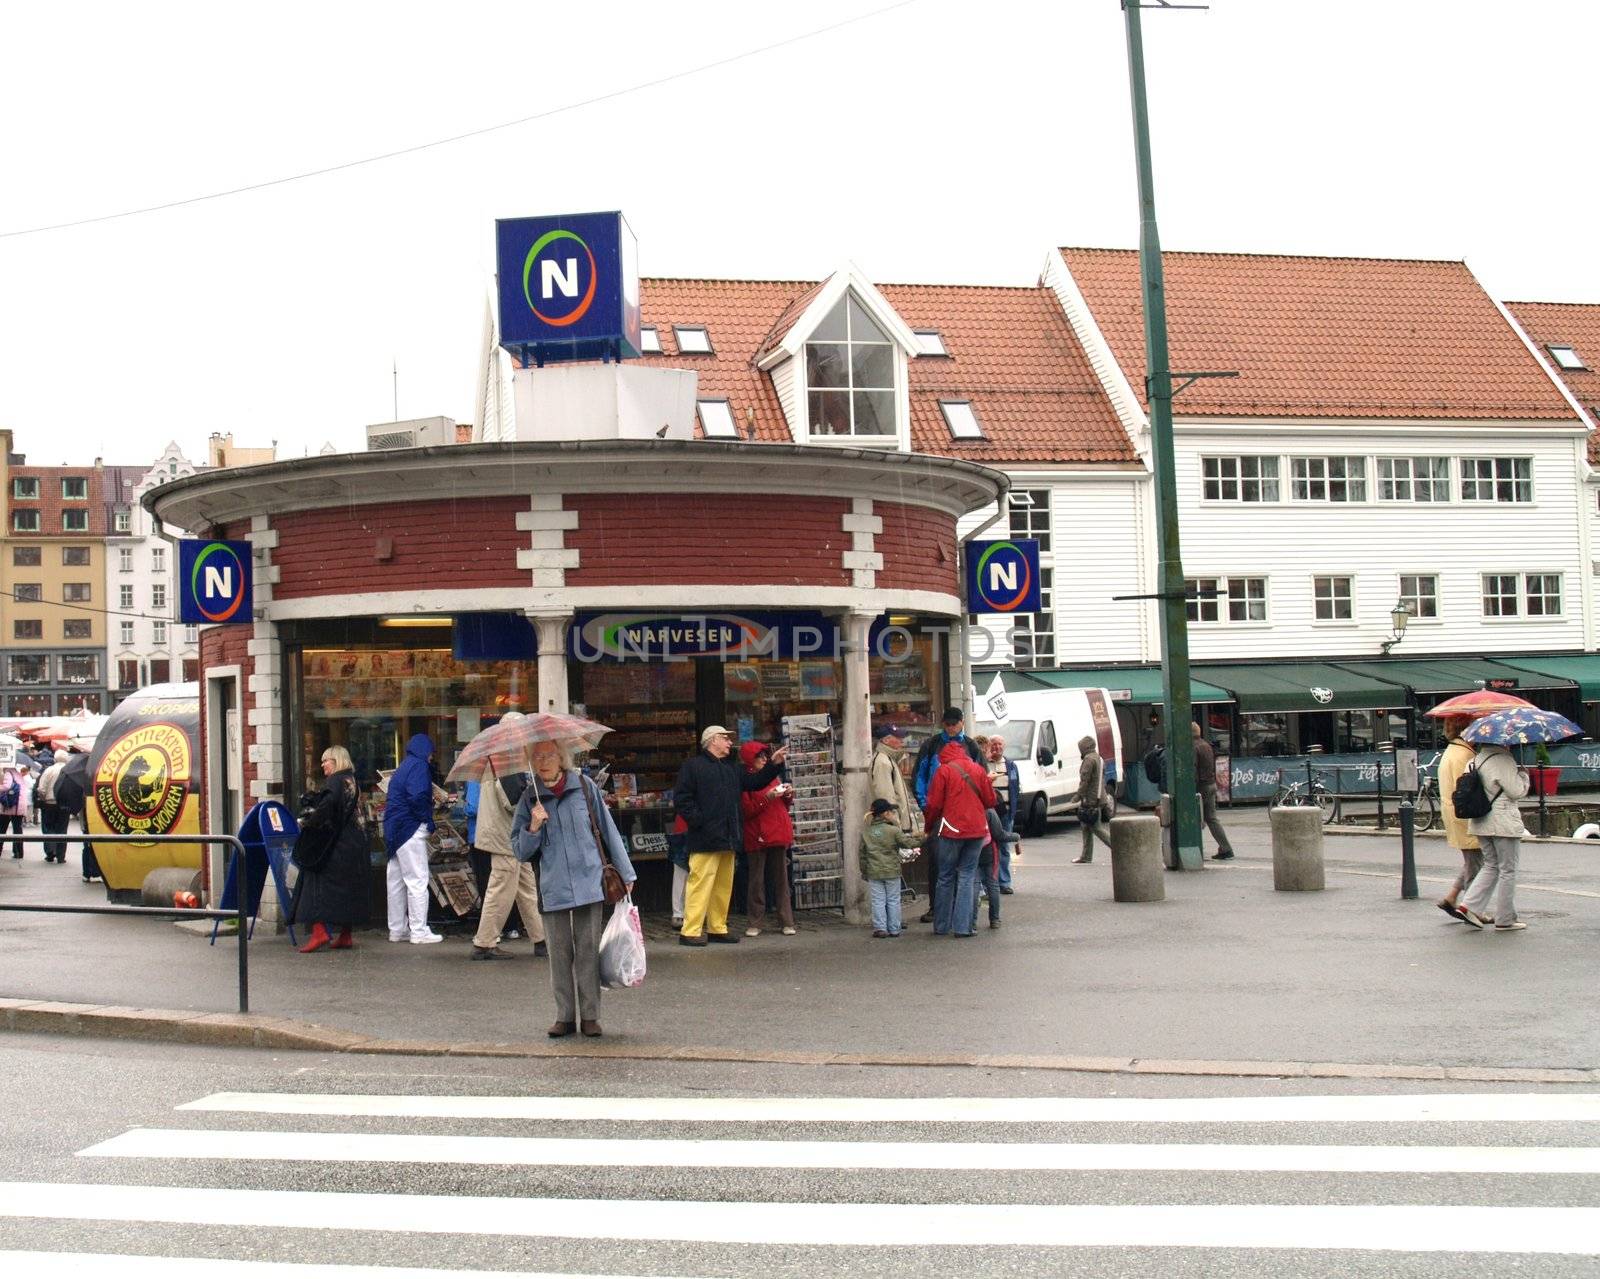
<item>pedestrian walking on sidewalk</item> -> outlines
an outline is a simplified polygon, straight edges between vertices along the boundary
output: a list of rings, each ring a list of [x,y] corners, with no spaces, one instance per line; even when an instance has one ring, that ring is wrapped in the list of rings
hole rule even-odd
[[[532,867],[516,859],[512,846],[513,815],[530,780],[530,770],[507,771],[504,776],[497,775],[491,762],[490,774],[480,783],[474,847],[487,856],[490,865],[471,957],[477,961],[511,957],[509,952],[499,949],[500,937],[514,906],[532,943],[536,957],[546,954],[546,938],[540,911],[536,879]],[[500,722],[524,719],[520,712],[508,711]]]
[[[997,813],[1003,830],[1008,836],[1014,833],[1020,793],[1019,771],[1016,763],[1005,755],[1005,739],[997,733],[989,737],[985,754],[991,780],[997,795]],[[1013,852],[1017,840],[1007,839],[1001,845],[998,877],[999,891],[1004,895],[1013,895],[1011,867]]]
[[[1483,859],[1479,841],[1470,828],[1468,819],[1457,816],[1454,806],[1454,789],[1461,774],[1474,759],[1474,748],[1459,736],[1474,717],[1464,716],[1446,720],[1443,727],[1448,742],[1439,760],[1437,773],[1440,802],[1447,842],[1461,854],[1462,866],[1447,892],[1436,904],[1454,918],[1459,900],[1483,866]]]
[[[1469,829],[1479,840],[1483,864],[1458,903],[1457,916],[1478,929],[1491,922],[1496,931],[1521,930],[1527,926],[1518,919],[1514,897],[1522,837],[1527,833],[1517,804],[1530,790],[1530,777],[1504,745],[1486,744],[1478,747],[1474,765],[1493,804],[1486,816],[1469,820]]]
[[[1081,834],[1081,853],[1074,863],[1083,864],[1092,862],[1093,842],[1096,838],[1109,849],[1112,844],[1101,820],[1104,797],[1104,761],[1098,753],[1096,739],[1089,734],[1079,740],[1080,766],[1077,813]]]
[[[674,792],[674,807],[686,825],[685,837],[689,855],[689,874],[680,944],[697,948],[711,942],[730,944],[740,940],[726,928],[734,875],[734,855],[743,845],[741,799],[744,792],[761,790],[777,778],[786,750],[782,746],[772,753],[765,768],[752,772],[742,770],[731,757],[733,735],[724,727],[712,724],[701,733],[699,753],[684,762],[680,769]]]
[[[29,811],[34,787],[32,771],[24,765],[15,763],[6,767],[0,778],[0,835],[8,829],[17,837],[25,833],[26,816]],[[23,845],[19,840],[12,843],[12,857],[18,859],[23,858]]]
[[[290,921],[311,926],[309,937],[299,948],[302,953],[353,947],[353,929],[367,924],[369,916],[369,839],[360,818],[360,803],[353,762],[346,747],[334,745],[324,750],[320,763],[327,787],[308,798],[311,810],[302,820],[293,858],[299,872],[291,902]]]
[[[1234,857],[1231,842],[1218,817],[1218,787],[1216,773],[1216,753],[1210,742],[1204,737],[1199,722],[1190,721],[1194,747],[1195,773],[1204,824],[1219,847],[1211,860],[1229,860]]]
[[[875,798],[866,819],[859,844],[859,867],[868,887],[874,939],[898,937],[902,930],[901,897],[903,854],[922,849],[922,836],[907,832],[900,827],[895,804],[883,798]]]
[[[428,925],[429,881],[429,836],[435,828],[433,817],[433,783],[429,765],[435,747],[429,735],[420,732],[409,740],[405,758],[389,778],[383,826],[388,857],[387,872],[388,927],[389,941],[431,945],[444,939]]]
[[[40,776],[37,791],[40,815],[39,821],[41,834],[48,835],[64,834],[68,828],[70,812],[56,803],[55,790],[63,768],[69,756],[66,750],[59,749],[54,752],[53,761]],[[64,864],[66,847],[65,840],[53,840],[44,843],[44,855],[47,863],[54,861]]]
[[[779,777],[760,789],[744,791],[740,797],[744,849],[747,859],[747,937],[759,936],[765,923],[769,878],[783,935],[792,936],[796,933],[792,909],[789,876],[789,855],[794,829],[790,814],[794,789]],[[769,765],[771,752],[767,744],[752,740],[741,745],[740,758],[746,772],[760,772]]]
[[[566,751],[555,741],[540,741],[532,747],[533,778],[518,802],[512,820],[512,843],[516,858],[535,867],[549,955],[556,1019],[546,1032],[552,1038],[568,1036],[580,1029],[587,1038],[601,1036],[599,952],[604,901],[603,871],[608,858],[630,891],[636,877],[623,842],[598,787],[573,767]]]
[[[979,856],[991,833],[986,810],[994,807],[996,798],[985,768],[971,757],[967,748],[971,744],[964,739],[948,741],[941,753],[923,806],[928,835],[937,836],[938,871],[933,906],[935,935],[971,936],[975,911],[976,873]]]

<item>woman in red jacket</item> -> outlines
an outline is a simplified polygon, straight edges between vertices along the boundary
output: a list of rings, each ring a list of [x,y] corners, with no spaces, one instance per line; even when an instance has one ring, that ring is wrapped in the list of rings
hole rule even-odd
[[[940,751],[939,764],[928,789],[924,812],[927,834],[937,837],[937,877],[934,895],[934,932],[939,935],[971,936],[975,917],[976,871],[979,855],[990,835],[986,809],[996,806],[996,796],[986,770],[968,756],[964,743],[952,740]]]
[[[741,796],[744,850],[747,856],[747,937],[759,936],[765,923],[768,874],[774,878],[776,892],[775,907],[785,936],[795,935],[789,879],[789,849],[793,842],[793,825],[789,811],[793,801],[793,787],[779,778],[758,791],[744,791]],[[760,772],[770,761],[770,747],[752,739],[740,747],[740,759],[748,772]]]

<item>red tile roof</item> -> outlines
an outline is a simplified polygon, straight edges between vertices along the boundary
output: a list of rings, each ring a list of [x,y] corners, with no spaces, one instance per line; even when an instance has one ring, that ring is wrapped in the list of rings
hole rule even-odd
[[[1550,363],[1572,394],[1596,420],[1600,422],[1600,304],[1573,304],[1530,302],[1507,302],[1507,307],[1537,346],[1564,345],[1572,347],[1586,367],[1581,370],[1564,370],[1550,357]],[[1589,444],[1590,461],[1600,466],[1600,432],[1591,432]]]
[[[1167,252],[1163,256],[1172,369],[1184,371],[1239,371],[1239,378],[1200,381],[1184,391],[1177,405],[1183,415],[1534,420],[1573,419],[1571,410],[1463,262]],[[1063,248],[1062,255],[1128,379],[1142,393],[1144,354],[1138,255],[1135,251]]]
[[[884,285],[880,291],[911,328],[939,330],[950,356],[910,360],[911,444],[916,451],[996,463],[1036,462],[1135,466],[1139,460],[1050,290],[1044,288]],[[754,368],[754,359],[780,341],[818,288],[811,282],[646,279],[641,288],[642,322],[657,327],[664,353],[642,362],[698,371],[700,398],[728,398],[736,422],[743,426],[747,409],[755,409],[757,441],[788,441],[791,437],[769,375]],[[939,406],[939,399],[969,399],[986,435],[984,440],[952,440]],[[713,347],[713,355],[678,354],[672,325],[705,325]]]

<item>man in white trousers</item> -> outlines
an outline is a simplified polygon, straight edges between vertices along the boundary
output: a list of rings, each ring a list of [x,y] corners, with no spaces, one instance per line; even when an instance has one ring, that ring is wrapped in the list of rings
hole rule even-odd
[[[473,941],[472,960],[488,960],[510,957],[510,953],[499,948],[503,928],[515,903],[527,935],[534,944],[535,958],[546,954],[547,949],[534,872],[531,864],[519,862],[512,852],[511,826],[514,809],[531,775],[531,767],[521,767],[501,777],[492,769],[480,782],[478,810],[474,846],[490,857],[490,872],[480,911],[480,923]],[[524,718],[520,712],[510,711],[502,717],[501,723]]]
[[[435,747],[428,734],[418,733],[409,740],[405,758],[389,779],[383,825],[388,858],[387,875],[389,941],[428,944],[442,941],[442,936],[431,930],[427,921],[429,896],[428,837],[433,830],[433,785],[429,765]]]

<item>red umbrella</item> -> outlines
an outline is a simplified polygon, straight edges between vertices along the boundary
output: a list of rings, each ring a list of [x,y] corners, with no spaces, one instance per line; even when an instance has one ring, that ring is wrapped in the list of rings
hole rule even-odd
[[[609,727],[581,717],[546,713],[536,713],[513,718],[509,716],[479,734],[462,750],[447,776],[447,781],[464,780],[481,782],[491,769],[497,777],[523,771],[527,768],[527,752],[537,743],[552,741],[564,747],[587,750],[597,745],[601,737],[612,731]]]
[[[1449,698],[1425,712],[1426,717],[1437,718],[1476,718],[1500,711],[1532,707],[1532,703],[1515,695],[1499,691],[1483,689]]]

